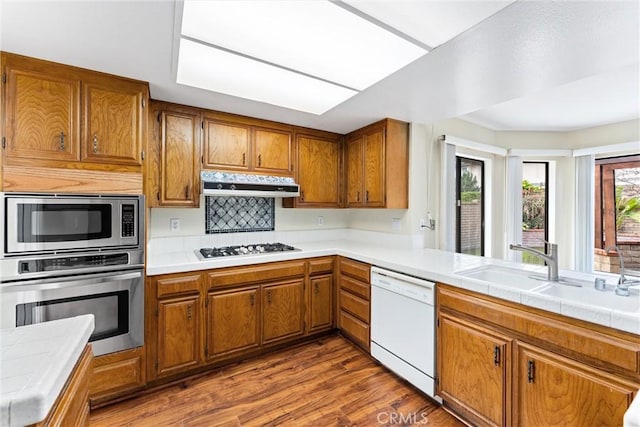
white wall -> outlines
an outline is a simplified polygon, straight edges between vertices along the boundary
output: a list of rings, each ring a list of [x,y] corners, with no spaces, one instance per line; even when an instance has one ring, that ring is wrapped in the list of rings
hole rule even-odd
[[[281,207],[281,201],[276,201],[275,230],[310,230],[340,228],[348,228],[411,235],[422,235],[424,246],[430,248],[441,248],[444,244],[439,237],[440,217],[440,198],[443,185],[441,165],[441,144],[437,138],[443,134],[451,135],[491,145],[507,148],[570,149],[613,144],[640,140],[640,120],[635,120],[571,132],[505,132],[493,131],[459,119],[449,119],[430,124],[412,123],[410,131],[409,209],[405,210],[367,209],[286,209]],[[575,181],[574,176],[574,162],[572,157],[541,157],[530,160],[550,160],[556,162],[555,227],[553,239],[559,244],[560,268],[572,268],[574,259],[574,221],[576,214],[574,204]],[[492,257],[501,258],[505,256],[505,162],[503,157],[460,148],[461,153],[478,157],[488,157],[491,161],[491,204],[486,206],[491,211],[492,227],[489,238],[492,243],[490,251]],[[201,199],[201,207],[197,209],[180,209],[158,208],[151,210],[151,237],[204,234],[204,203]],[[418,230],[419,219],[425,219],[428,211],[436,222],[436,230]],[[181,228],[179,232],[169,232],[169,218],[181,218]],[[317,216],[323,216],[323,226],[317,226]],[[394,229],[394,219],[399,219],[399,229]]]

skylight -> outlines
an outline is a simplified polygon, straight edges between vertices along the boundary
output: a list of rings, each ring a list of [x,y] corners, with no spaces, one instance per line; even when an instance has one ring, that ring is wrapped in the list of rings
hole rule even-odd
[[[321,114],[407,65],[427,53],[425,49],[329,1],[204,1],[186,0],[184,5],[177,79],[179,83],[316,114]]]

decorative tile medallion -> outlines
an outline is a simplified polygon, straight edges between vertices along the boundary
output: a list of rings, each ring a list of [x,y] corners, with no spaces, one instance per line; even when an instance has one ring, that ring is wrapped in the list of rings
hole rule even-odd
[[[274,231],[275,203],[275,199],[266,197],[227,197],[205,196],[205,208],[206,234],[241,232],[270,231]]]

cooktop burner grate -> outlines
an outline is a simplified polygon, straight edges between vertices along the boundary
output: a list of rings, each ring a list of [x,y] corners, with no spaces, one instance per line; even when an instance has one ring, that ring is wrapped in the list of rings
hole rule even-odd
[[[259,244],[239,245],[208,248],[202,248],[198,251],[196,251],[200,258],[204,259],[221,257],[247,255],[256,255],[270,253],[292,251],[300,250],[292,246],[281,243],[267,243],[265,244]]]

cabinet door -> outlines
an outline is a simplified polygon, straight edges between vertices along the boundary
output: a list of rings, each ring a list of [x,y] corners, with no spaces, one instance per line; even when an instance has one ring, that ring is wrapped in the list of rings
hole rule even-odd
[[[559,425],[566,426],[619,426],[623,424],[623,417],[639,386],[623,382],[608,375],[604,372],[537,348],[518,344],[516,385],[517,406],[514,411],[514,425],[527,426]]]
[[[249,160],[251,155],[250,150],[250,127],[242,124],[234,124],[205,118],[204,123],[204,167],[207,168],[232,170],[241,171],[246,171],[250,168]]]
[[[156,371],[158,376],[169,375],[198,365],[200,350],[199,342],[200,338],[199,295],[163,300],[158,301],[157,351],[157,360]]]
[[[6,115],[7,143],[6,154],[8,158],[15,158],[72,161],[77,161],[80,157],[79,143],[80,139],[80,81],[72,78],[66,77],[64,73],[44,72],[33,71],[9,64],[6,69],[7,80],[6,85]]]
[[[325,329],[330,329],[333,325],[333,296],[334,290],[332,274],[319,276],[310,278],[309,317],[308,321],[309,325],[309,332],[313,332]]]
[[[347,141],[347,154],[346,158],[347,178],[347,206],[362,206],[364,198],[363,189],[363,136],[358,136]]]
[[[207,309],[207,332],[205,353],[208,359],[251,348],[257,347],[260,341],[259,336],[259,311],[258,288],[253,287],[239,290],[223,292],[216,292],[208,294]]]
[[[254,152],[253,169],[257,171],[282,175],[292,175],[292,163],[291,148],[292,132],[273,130],[261,128],[253,128]]]
[[[437,350],[439,388],[438,393],[445,401],[467,417],[475,424],[495,426],[508,425],[506,410],[509,406],[510,394],[510,357],[511,345],[508,339],[495,334],[491,331],[441,314],[439,320]]]
[[[299,135],[297,139],[298,175],[298,183],[300,187],[300,196],[297,201],[298,206],[308,206],[340,207],[340,193],[339,178],[340,170],[339,157],[340,153],[338,141]]]
[[[304,331],[303,308],[303,295],[304,283],[302,278],[298,280],[289,282],[263,286],[262,291],[263,325],[263,331],[262,336],[264,344],[281,339],[294,337],[298,335],[302,335]]]
[[[192,113],[168,111],[163,111],[161,118],[162,131],[161,140],[161,166],[160,177],[161,181],[160,198],[160,205],[167,206],[174,206],[197,207],[199,200],[198,176],[199,172],[199,141],[200,117],[198,113]]]
[[[146,90],[143,84],[111,78],[96,80],[83,81],[84,110],[83,149],[82,160],[103,163],[110,163],[126,165],[140,165],[144,125],[143,114],[143,105],[146,101]]]
[[[384,129],[379,129],[364,136],[364,204],[368,207],[380,207],[385,205],[385,184],[385,168]]]

